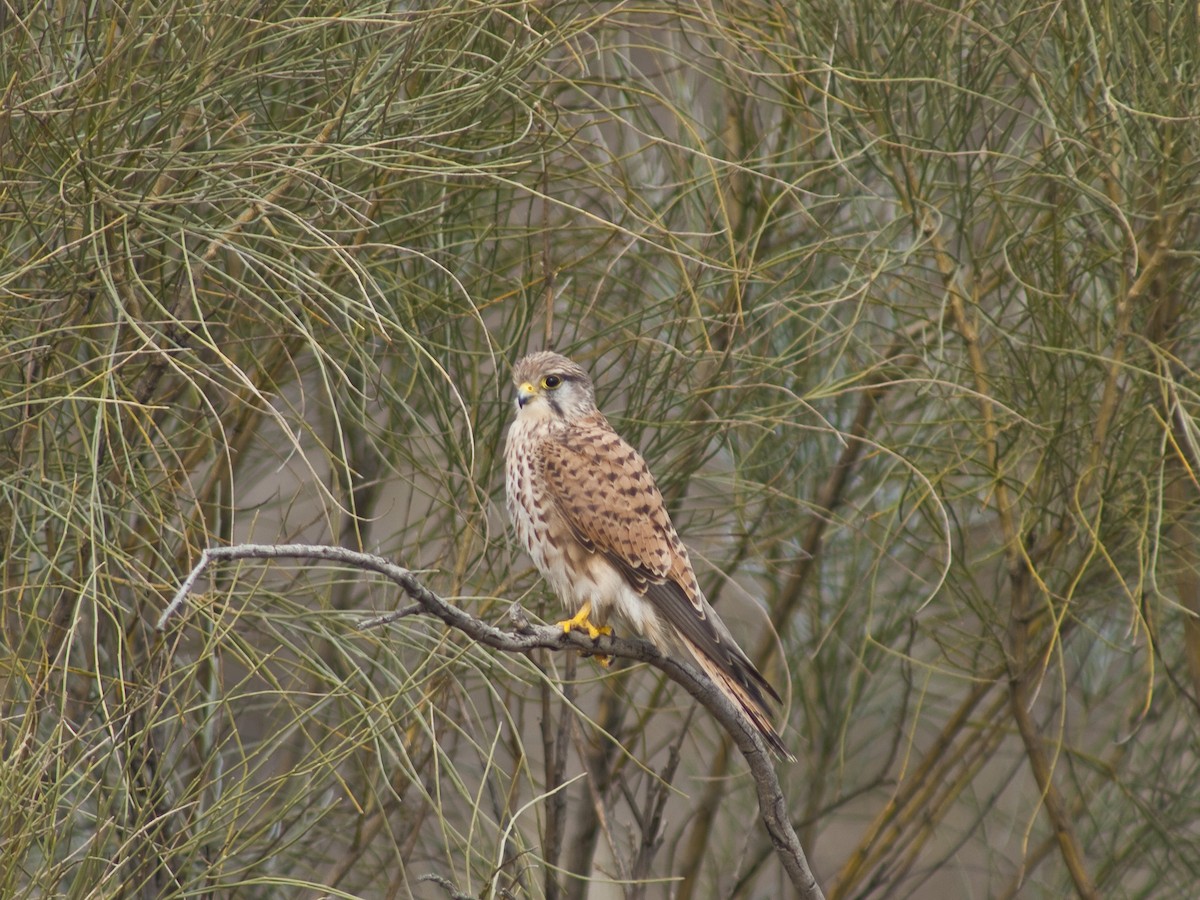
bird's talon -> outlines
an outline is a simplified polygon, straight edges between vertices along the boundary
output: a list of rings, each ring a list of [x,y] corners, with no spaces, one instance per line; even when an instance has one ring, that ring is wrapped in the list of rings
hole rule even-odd
[[[590,603],[585,603],[574,617],[555,623],[562,628],[565,635],[574,629],[585,631],[594,642],[603,636],[614,634],[611,626],[598,626],[590,621],[591,608]],[[603,666],[607,668],[611,665],[612,657],[606,654],[591,654],[585,653],[581,655],[591,655]]]
[[[591,609],[590,603],[584,603],[577,613],[571,618],[555,623],[563,629],[564,633],[568,633],[573,629],[583,630],[594,640],[602,635],[613,634],[610,626],[597,626],[590,621]]]
[[[588,632],[590,637],[595,641],[601,637],[613,634],[613,629],[609,626],[605,626],[597,627],[589,623]],[[601,653],[597,653],[592,656],[602,667],[607,668],[611,666],[613,659],[611,655]]]

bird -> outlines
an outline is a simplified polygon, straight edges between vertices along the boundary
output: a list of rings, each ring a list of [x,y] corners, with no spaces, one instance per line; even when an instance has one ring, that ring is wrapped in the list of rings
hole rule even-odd
[[[770,699],[781,704],[780,696],[739,646],[701,591],[688,552],[672,523],[662,495],[641,453],[620,437],[597,407],[593,382],[583,367],[557,352],[543,351],[527,355],[512,368],[517,410],[506,438],[505,457],[507,508],[518,539],[571,617],[557,623],[566,633],[575,628],[595,639],[612,632],[609,620],[650,641],[662,654],[693,661],[756,729],[772,752],[784,760],[793,760],[774,724]]]

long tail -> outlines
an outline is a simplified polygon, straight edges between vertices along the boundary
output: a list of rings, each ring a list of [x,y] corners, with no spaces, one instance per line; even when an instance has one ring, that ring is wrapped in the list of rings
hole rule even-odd
[[[747,660],[744,666],[733,666],[733,672],[727,671],[714,660],[685,639],[686,644],[693,657],[705,673],[713,682],[742,712],[758,731],[771,751],[785,761],[795,761],[795,757],[788,751],[772,722],[772,711],[756,682],[760,682],[774,695],[774,691],[757,670]],[[746,668],[750,671],[740,671]]]

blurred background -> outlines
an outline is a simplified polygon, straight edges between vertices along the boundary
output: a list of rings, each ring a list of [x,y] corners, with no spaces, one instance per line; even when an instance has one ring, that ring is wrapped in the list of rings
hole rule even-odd
[[[204,548],[245,541],[331,543],[388,556],[473,615],[504,626],[511,603],[548,622],[561,611],[507,532],[501,455],[511,408],[510,365],[527,350],[555,347],[589,368],[610,421],[648,457],[716,608],[785,696],[784,737],[799,761],[779,766],[793,821],[828,897],[1193,897],[1200,872],[1200,523],[1198,519],[1200,270],[1200,28],[1196,3],[830,2],[626,3],[38,2],[0,6],[0,896],[15,897],[767,898],[791,894],[761,823],[744,761],[708,715],[650,667],[598,665],[570,654],[497,655],[420,616],[364,632],[360,622],[408,603],[393,585],[359,571],[303,561],[214,565],[161,636],[154,623]]]

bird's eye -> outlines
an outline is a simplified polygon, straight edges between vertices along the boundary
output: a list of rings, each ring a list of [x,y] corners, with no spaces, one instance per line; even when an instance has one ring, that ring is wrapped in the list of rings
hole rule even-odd
[[[541,383],[543,388],[552,390],[558,387],[562,381],[561,377],[557,375],[552,374],[544,377]]]

